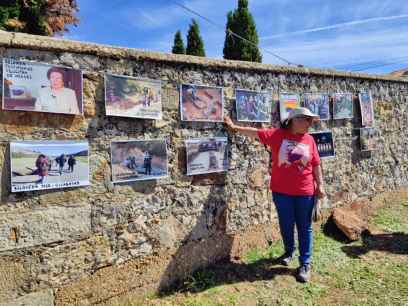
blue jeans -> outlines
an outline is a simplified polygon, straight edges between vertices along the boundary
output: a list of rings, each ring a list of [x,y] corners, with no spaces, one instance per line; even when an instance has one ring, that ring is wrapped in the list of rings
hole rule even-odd
[[[285,252],[290,254],[295,251],[294,232],[295,223],[298,234],[299,250],[300,254],[299,259],[300,264],[310,264],[312,252],[313,244],[312,219],[312,214],[314,203],[314,196],[292,196],[275,192],[273,192],[273,200],[277,210],[281,234],[284,242]]]

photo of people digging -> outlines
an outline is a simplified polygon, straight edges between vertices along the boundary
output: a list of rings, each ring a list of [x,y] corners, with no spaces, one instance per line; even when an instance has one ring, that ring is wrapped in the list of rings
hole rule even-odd
[[[121,182],[156,179],[166,177],[168,172],[167,152],[166,143],[164,140],[152,140],[148,141],[128,141],[112,142],[111,146],[112,170],[112,176],[113,182]]]
[[[162,115],[161,88],[161,82],[159,81],[137,79],[126,76],[107,75],[105,77],[105,102],[106,114],[109,116],[114,116],[129,117],[151,119],[160,119]]]
[[[89,173],[88,146],[88,142],[62,141],[43,141],[39,142],[13,142],[10,144],[11,158],[11,183],[13,192],[69,187],[89,185]]]

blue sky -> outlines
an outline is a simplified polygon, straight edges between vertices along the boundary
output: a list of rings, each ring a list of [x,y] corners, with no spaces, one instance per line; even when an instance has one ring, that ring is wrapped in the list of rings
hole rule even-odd
[[[16,142],[12,144],[13,148],[15,149],[11,149],[17,152],[20,151],[29,150],[51,156],[56,156],[62,154],[62,153],[67,154],[74,154],[83,151],[88,150],[88,142],[68,141],[46,141],[48,142],[42,141],[26,141],[24,142]]]
[[[264,63],[277,64],[285,64],[263,50],[269,50],[287,59],[291,62],[309,67],[324,68],[335,68],[341,70],[363,70],[368,73],[385,73],[408,67],[408,6],[404,0],[249,0],[251,12],[256,21]],[[212,25],[177,6],[172,0],[108,0],[77,0],[80,8],[78,15],[80,19],[79,26],[70,28],[70,33],[64,34],[65,38],[84,41],[164,52],[170,52],[175,32],[181,30],[185,38],[191,18],[195,17],[199,23],[206,50],[207,57],[222,58],[222,51],[225,35],[224,29],[227,12],[235,8],[238,0],[175,0],[207,17],[223,27],[220,28]]]

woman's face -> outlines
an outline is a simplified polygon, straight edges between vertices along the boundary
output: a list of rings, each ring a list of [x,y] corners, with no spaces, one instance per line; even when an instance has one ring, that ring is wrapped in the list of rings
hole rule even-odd
[[[54,89],[60,89],[64,87],[64,83],[62,74],[59,72],[52,72],[50,75],[50,80],[51,88]]]
[[[311,117],[306,116],[302,116],[300,117],[296,117],[292,119],[292,131],[295,133],[307,133],[309,129],[313,123],[313,118]]]

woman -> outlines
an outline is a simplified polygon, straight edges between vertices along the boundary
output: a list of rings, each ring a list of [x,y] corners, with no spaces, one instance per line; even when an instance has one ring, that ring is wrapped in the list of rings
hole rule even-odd
[[[285,252],[280,258],[281,263],[287,266],[292,259],[295,250],[294,235],[294,229],[295,223],[297,228],[300,255],[299,260],[300,265],[297,271],[298,280],[307,283],[310,279],[310,267],[313,243],[311,215],[316,197],[325,197],[324,186],[317,147],[312,136],[307,133],[313,122],[319,117],[312,113],[306,108],[296,108],[291,111],[287,120],[283,122],[282,128],[257,129],[250,127],[236,126],[228,116],[223,119],[229,129],[260,141],[261,143],[270,147],[273,159],[270,186],[278,215],[280,228],[285,248]]]
[[[47,73],[47,77],[50,82],[50,86],[43,86],[39,91],[39,97],[36,103],[36,111],[43,111],[57,113],[77,114],[81,114],[79,108],[75,91],[69,88],[66,88],[64,82],[65,75],[65,71],[61,68],[55,67],[51,67]]]
[[[44,184],[45,182],[45,177],[48,176],[49,166],[49,159],[44,154],[40,154],[37,158],[35,163],[36,167],[36,171],[38,176],[39,176],[39,180],[36,182],[39,184]]]

